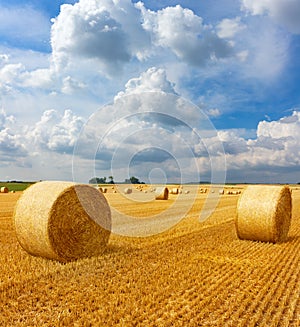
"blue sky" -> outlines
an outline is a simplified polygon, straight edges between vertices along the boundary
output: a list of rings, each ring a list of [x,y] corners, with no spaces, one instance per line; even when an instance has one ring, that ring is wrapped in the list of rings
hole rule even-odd
[[[55,179],[87,181],[90,177],[114,175],[117,180],[123,180],[133,174],[146,181],[159,169],[168,182],[176,181],[205,180],[226,174],[226,182],[300,182],[300,21],[300,0],[266,0],[158,1],[100,0],[60,1],[0,1],[0,180],[20,179],[25,180]],[[144,108],[160,112],[161,102],[166,104],[162,115],[144,115]],[[162,98],[144,96],[150,92],[170,94],[169,103]],[[172,125],[172,117],[183,121],[179,128]],[[119,106],[118,100],[127,96],[126,103],[131,107]],[[209,138],[203,128],[203,119],[210,127]],[[118,157],[122,164],[112,165],[113,157]],[[174,96],[183,101],[178,105],[173,103]],[[93,120],[102,132],[97,132]],[[126,155],[128,147],[133,157]],[[217,150],[222,144],[224,151]]]

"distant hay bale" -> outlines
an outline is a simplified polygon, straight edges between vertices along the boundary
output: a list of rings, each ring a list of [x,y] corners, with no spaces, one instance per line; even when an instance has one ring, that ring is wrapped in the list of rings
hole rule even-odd
[[[172,188],[170,192],[170,194],[178,194],[179,193],[179,189],[176,187],[177,188]]]
[[[130,188],[125,188],[124,191],[125,194],[131,194],[132,193],[132,189]]]
[[[21,246],[30,254],[60,261],[65,262],[85,257],[89,257],[101,254],[106,248],[111,231],[111,214],[109,206],[104,196],[92,186],[67,182],[45,181],[34,184],[25,190],[16,205],[14,213],[14,222],[17,238]]]
[[[224,189],[220,189],[219,192],[220,195],[223,195],[224,193]]]
[[[248,186],[243,192],[238,202],[237,210],[236,225],[238,237],[242,239],[262,241],[275,243],[278,242],[284,242],[287,238],[288,232],[290,227],[292,206],[291,194],[290,189],[286,186]]]
[[[169,192],[168,188],[166,187],[157,187],[155,191],[155,199],[158,200],[168,200]]]
[[[9,191],[9,189],[7,187],[3,186],[2,188],[1,186],[0,193],[8,193]]]
[[[189,190],[185,190],[185,194],[189,194],[191,192]]]
[[[103,187],[99,187],[98,190],[102,193],[107,193],[107,188]]]

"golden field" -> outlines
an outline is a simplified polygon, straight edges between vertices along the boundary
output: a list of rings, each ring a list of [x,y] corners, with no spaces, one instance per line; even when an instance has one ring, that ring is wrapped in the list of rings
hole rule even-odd
[[[284,326],[300,327],[300,190],[293,189],[293,216],[288,242],[277,244],[238,240],[235,228],[236,205],[239,195],[222,195],[217,207],[205,222],[199,222],[199,215],[208,195],[200,193],[196,186],[183,186],[191,192],[181,196],[171,195],[168,201],[151,201],[139,202],[128,199],[118,192],[114,194],[110,186],[105,196],[111,207],[140,221],[155,214],[166,214],[166,219],[172,218],[172,213],[184,208],[186,202],[195,196],[195,202],[178,224],[162,233],[146,237],[128,237],[115,234],[111,235],[106,252],[101,256],[79,260],[65,264],[29,255],[20,246],[15,235],[12,218],[14,207],[21,192],[0,194],[0,244],[1,248],[0,263],[0,326],[187,326],[263,326],[267,327]],[[146,198],[150,193],[136,191],[133,196]]]

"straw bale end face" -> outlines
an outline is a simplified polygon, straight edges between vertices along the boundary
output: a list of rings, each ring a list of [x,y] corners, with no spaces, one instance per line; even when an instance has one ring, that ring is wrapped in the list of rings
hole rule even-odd
[[[253,185],[246,188],[238,201],[236,222],[236,226],[238,237],[242,239],[269,242],[275,243],[279,242],[283,242],[287,240],[289,230],[291,221],[292,205],[291,193],[289,187],[285,186],[275,186]]]
[[[155,195],[155,199],[158,200],[168,200],[169,195],[169,191],[167,187],[158,187],[157,189],[156,187]]]
[[[18,240],[21,246],[30,254],[57,260],[63,262],[71,261],[79,258],[95,256],[103,253],[107,245],[111,230],[111,214],[109,206],[104,196],[93,187],[83,184],[77,184],[69,182],[63,182],[45,181],[33,185],[26,189],[18,201],[15,208],[14,215],[14,223]]]
[[[8,193],[9,191],[10,190],[6,187],[4,186],[0,188],[0,193]]]

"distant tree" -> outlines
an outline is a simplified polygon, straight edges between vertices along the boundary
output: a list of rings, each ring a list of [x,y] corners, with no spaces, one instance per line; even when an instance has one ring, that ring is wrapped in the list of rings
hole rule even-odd
[[[133,184],[140,184],[140,183],[139,179],[133,176],[131,177],[130,178],[130,182]]]
[[[110,176],[108,177],[110,181],[109,182],[110,184],[114,184],[113,177],[114,176]]]
[[[98,177],[94,177],[89,180],[89,184],[98,184],[99,182],[99,178]]]
[[[130,180],[126,179],[125,182],[127,181],[133,184],[144,184],[146,183],[142,182],[137,178],[133,176],[128,179]]]
[[[105,184],[106,182],[106,177],[101,178],[95,177],[94,177],[89,180],[89,184]]]

